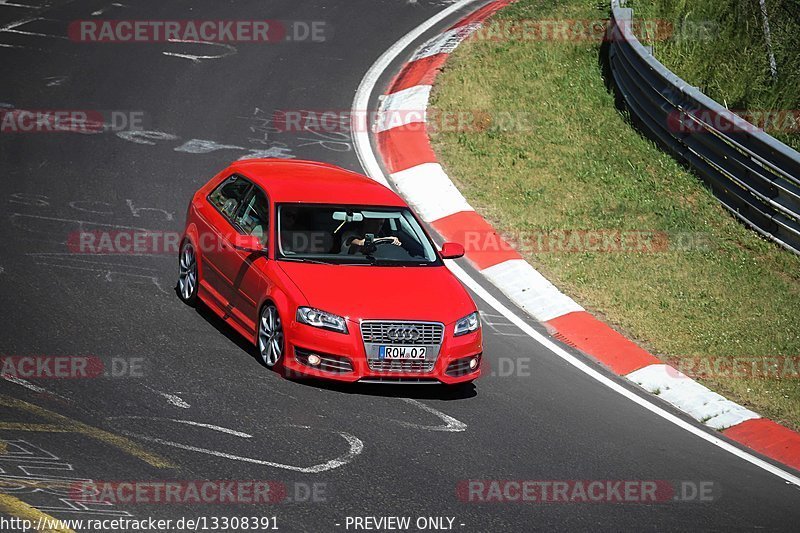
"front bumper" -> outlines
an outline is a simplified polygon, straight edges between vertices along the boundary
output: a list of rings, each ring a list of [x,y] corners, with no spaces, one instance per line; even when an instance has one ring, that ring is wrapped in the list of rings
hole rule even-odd
[[[313,327],[293,321],[284,329],[286,342],[283,366],[286,376],[308,377],[347,382],[418,384],[432,384],[441,383],[451,385],[473,381],[481,375],[482,343],[481,330],[457,337],[453,336],[453,323],[445,327],[442,342],[435,362],[430,370],[422,365],[398,364],[376,364],[374,369],[370,367],[359,323],[348,321],[349,334],[344,334]],[[308,364],[309,354],[315,354],[322,358],[322,364],[315,367]],[[477,357],[479,363],[476,369],[469,369],[468,360]],[[396,370],[402,365],[405,370]],[[382,366],[386,370],[378,370]]]

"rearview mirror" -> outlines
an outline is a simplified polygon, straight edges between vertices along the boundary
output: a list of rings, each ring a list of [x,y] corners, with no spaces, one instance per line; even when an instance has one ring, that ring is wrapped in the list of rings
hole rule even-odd
[[[350,214],[344,211],[335,211],[332,216],[333,219],[337,221],[356,222],[361,222],[364,218],[363,214],[359,212]]]
[[[464,256],[465,252],[464,248],[461,244],[455,243],[444,243],[442,246],[441,255],[443,259],[456,259]]]
[[[258,252],[263,251],[264,247],[258,237],[251,235],[236,235],[233,243],[236,249],[247,252]]]

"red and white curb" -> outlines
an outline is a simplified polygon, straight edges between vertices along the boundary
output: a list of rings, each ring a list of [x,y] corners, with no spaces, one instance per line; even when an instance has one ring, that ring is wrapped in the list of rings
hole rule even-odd
[[[381,99],[377,121],[373,128],[379,154],[393,184],[414,208],[420,217],[428,223],[447,241],[463,242],[466,235],[481,243],[496,243],[489,252],[467,246],[466,260],[513,302],[547,327],[553,337],[588,354],[615,372],[663,399],[707,426],[721,431],[729,438],[782,463],[800,470],[800,435],[717,394],[666,364],[584,310],[580,305],[560,291],[522,258],[466,200],[437,161],[423,124],[433,82],[450,53],[496,11],[509,4],[512,0],[498,0],[483,7],[419,47],[391,82],[385,95]]]

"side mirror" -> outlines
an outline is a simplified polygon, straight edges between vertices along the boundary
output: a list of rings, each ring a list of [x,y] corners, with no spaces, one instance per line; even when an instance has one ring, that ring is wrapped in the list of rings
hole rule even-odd
[[[449,242],[443,244],[441,252],[442,259],[456,259],[464,256],[465,252],[464,248],[461,244]]]
[[[241,235],[237,234],[234,238],[233,243],[236,249],[247,252],[260,252],[264,250],[264,247],[258,237],[251,235]]]

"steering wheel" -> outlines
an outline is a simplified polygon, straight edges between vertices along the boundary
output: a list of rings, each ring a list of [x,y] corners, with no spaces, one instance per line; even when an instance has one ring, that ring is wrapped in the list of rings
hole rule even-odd
[[[374,239],[372,242],[375,245],[389,243],[393,243],[397,240],[397,245],[401,245],[400,244],[399,238],[390,236],[391,237],[382,237]]]

